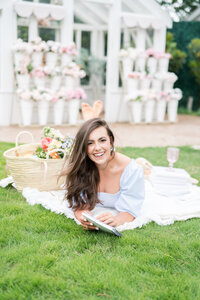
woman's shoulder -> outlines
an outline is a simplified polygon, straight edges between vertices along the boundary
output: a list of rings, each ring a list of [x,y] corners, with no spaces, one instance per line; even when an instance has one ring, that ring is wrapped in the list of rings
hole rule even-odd
[[[132,159],[131,159],[125,155],[118,152],[116,152],[115,157],[116,157],[116,161],[122,171],[124,171],[129,164],[131,163]]]

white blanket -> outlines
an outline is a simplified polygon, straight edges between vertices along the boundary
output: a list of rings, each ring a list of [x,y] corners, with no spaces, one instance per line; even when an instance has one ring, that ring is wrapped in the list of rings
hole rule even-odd
[[[167,225],[172,224],[176,221],[187,220],[187,219],[200,217],[200,187],[192,185],[190,187],[190,193],[183,195],[173,197],[169,197],[158,194],[154,189],[149,181],[145,180],[145,200],[142,207],[142,211],[141,216],[137,218],[132,222],[123,224],[117,228],[120,231],[128,230],[140,227],[152,221],[156,222],[159,225]],[[26,200],[30,205],[40,204],[47,209],[58,214],[64,214],[67,218],[71,218],[75,220],[79,224],[80,224],[75,218],[72,209],[68,208],[68,205],[66,201],[63,201],[64,191],[44,192],[39,192],[37,189],[25,188],[22,193]],[[111,211],[116,215],[117,211],[113,209],[97,207],[93,211],[93,215],[96,216],[105,211]],[[6,186],[5,181],[0,181],[0,186],[4,187]],[[9,182],[11,182],[11,178]]]

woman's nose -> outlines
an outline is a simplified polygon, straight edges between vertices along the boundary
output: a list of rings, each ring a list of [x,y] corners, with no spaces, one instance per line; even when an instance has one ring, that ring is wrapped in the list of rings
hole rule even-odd
[[[95,143],[95,150],[96,150],[100,149],[100,145],[97,141],[97,143]]]

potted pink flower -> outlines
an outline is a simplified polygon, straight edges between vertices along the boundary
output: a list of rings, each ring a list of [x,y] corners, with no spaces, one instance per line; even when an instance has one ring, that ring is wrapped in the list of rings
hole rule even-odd
[[[47,41],[46,45],[47,45],[45,58],[46,62],[46,66],[53,68],[56,66],[58,57],[58,54],[60,50],[60,43],[50,40],[48,41]]]
[[[33,102],[32,93],[30,90],[18,89],[17,89],[16,93],[19,101],[20,106],[20,110],[21,114],[20,113],[21,118],[21,122],[23,126],[30,126],[31,124],[32,113],[33,107]]]
[[[46,76],[45,69],[43,67],[39,67],[37,68],[32,70],[31,72],[31,76],[33,79],[35,86],[39,88],[44,88],[45,86],[46,79],[45,76]]]
[[[156,50],[152,48],[149,48],[145,51],[148,57],[147,58],[147,71],[151,74],[152,74],[156,73],[157,69],[157,66],[159,54]]]
[[[133,71],[135,72],[131,72],[128,74],[127,85],[127,93],[129,94],[137,90],[139,86],[139,80],[141,77],[141,73],[139,72]]]
[[[70,45],[61,45],[60,49],[61,57],[61,64],[64,68],[64,66],[68,66],[72,61],[72,60],[76,55],[77,57],[77,51],[75,43],[71,43]]]
[[[31,60],[32,58],[32,64],[34,68],[41,67],[43,62],[43,56],[44,52],[46,49],[47,48],[46,43],[45,41],[42,41],[40,37],[36,37],[35,39],[31,41],[30,45],[32,50],[32,55]]]

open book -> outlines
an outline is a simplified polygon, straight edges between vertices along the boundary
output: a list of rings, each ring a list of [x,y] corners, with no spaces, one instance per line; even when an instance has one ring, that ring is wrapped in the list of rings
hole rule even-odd
[[[114,234],[115,235],[121,237],[122,235],[121,233],[117,231],[114,227],[108,225],[100,221],[96,218],[89,214],[85,212],[83,212],[82,215],[90,222],[95,226],[102,230],[103,231]]]

